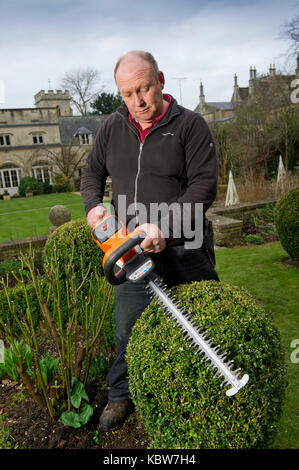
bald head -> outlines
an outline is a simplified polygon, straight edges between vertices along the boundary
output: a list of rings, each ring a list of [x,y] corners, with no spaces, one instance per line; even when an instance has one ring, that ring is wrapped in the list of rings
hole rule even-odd
[[[153,70],[155,78],[158,79],[159,74],[159,70],[158,65],[154,57],[148,52],[140,50],[134,50],[125,54],[124,56],[120,57],[116,64],[114,71],[114,77],[116,82],[116,77],[118,69],[119,69],[120,65],[125,65],[135,67],[143,62],[145,67],[149,67]]]
[[[124,102],[127,107],[129,112],[140,125],[144,129],[151,123],[167,108],[168,102],[164,100],[162,91],[164,87],[165,82],[163,73],[158,70],[158,66],[155,60],[151,54],[143,51],[130,51],[118,60],[115,69],[115,80]]]

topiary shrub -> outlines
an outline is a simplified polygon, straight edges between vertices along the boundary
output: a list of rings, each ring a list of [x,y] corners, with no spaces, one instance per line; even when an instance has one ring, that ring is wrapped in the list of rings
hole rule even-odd
[[[43,251],[43,264],[46,269],[50,267],[53,260],[53,254],[59,268],[59,275],[62,286],[66,275],[66,265],[71,262],[74,267],[74,271],[76,274],[76,282],[78,286],[82,283],[90,266],[89,273],[96,272],[99,276],[103,275],[102,261],[104,254],[94,241],[91,235],[91,229],[87,223],[86,218],[80,218],[63,224],[54,231],[48,238]],[[110,308],[105,318],[102,330],[107,345],[115,347],[114,331],[115,327],[114,314],[114,297],[112,297]],[[81,299],[88,295],[90,287],[89,282],[85,282],[81,290]],[[62,289],[61,294],[64,298],[67,294],[66,289]],[[84,299],[82,309],[86,308]],[[69,313],[66,308],[65,317]]]
[[[280,198],[276,205],[274,212],[274,220],[279,239],[282,246],[292,259],[299,259],[299,186],[296,188],[291,190]]]
[[[178,328],[168,318],[154,299],[134,326],[127,351],[130,391],[138,413],[151,440],[151,448],[183,449],[206,448],[257,448],[268,447],[274,438],[277,422],[281,411],[286,383],[284,356],[280,343],[279,335],[270,317],[246,290],[215,281],[204,281],[173,287],[172,291],[190,313],[192,320],[201,325],[228,356],[228,360],[234,360],[234,369],[242,368],[242,374],[249,373],[249,383],[232,397],[227,397],[224,388],[220,387],[222,380],[214,377],[213,371],[207,369],[207,365],[189,345]]]
[[[87,223],[86,218],[80,218],[66,223],[56,229],[48,238],[43,251],[43,263],[46,267],[50,263],[55,251],[57,262],[61,269],[60,272],[62,276],[65,272],[65,266],[71,260],[77,274],[78,282],[81,282],[90,264],[91,270],[96,270],[99,275],[103,274],[102,262],[103,258],[103,252],[96,244],[92,238],[91,233],[91,229]]]

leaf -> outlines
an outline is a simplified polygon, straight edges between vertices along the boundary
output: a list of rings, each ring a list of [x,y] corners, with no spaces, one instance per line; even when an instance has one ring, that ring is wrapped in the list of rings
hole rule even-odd
[[[86,403],[82,406],[82,411],[79,416],[80,421],[82,424],[86,424],[89,420],[93,414],[94,409],[93,408],[92,406]]]
[[[61,414],[60,419],[65,425],[70,426],[76,428],[80,428],[81,426],[81,424],[80,415],[74,411],[66,411]]]
[[[70,396],[72,405],[76,408],[79,408],[81,403],[82,398],[86,400],[86,401],[90,401],[87,395],[83,384],[73,377],[72,379],[72,383]]]

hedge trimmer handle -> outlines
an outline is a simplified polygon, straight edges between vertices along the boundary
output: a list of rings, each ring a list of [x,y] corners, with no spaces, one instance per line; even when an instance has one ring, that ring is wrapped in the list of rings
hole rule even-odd
[[[137,233],[135,232],[129,236],[124,243],[119,246],[114,250],[112,250],[111,254],[107,253],[107,256],[104,265],[104,273],[107,280],[110,284],[114,285],[118,285],[123,283],[126,279],[126,271],[121,268],[116,274],[114,271],[115,266],[118,261],[132,249],[141,243],[145,239],[146,234],[142,232]]]
[[[118,285],[123,283],[127,279],[136,282],[145,277],[153,268],[154,264],[152,260],[143,252],[139,246],[146,236],[145,232],[136,231],[129,233],[127,229],[121,221],[117,217],[110,215],[101,220],[92,231],[92,236],[96,242],[101,248],[105,254],[103,260],[103,265],[104,273],[109,283],[113,285]],[[121,268],[116,274],[115,272],[115,265]]]

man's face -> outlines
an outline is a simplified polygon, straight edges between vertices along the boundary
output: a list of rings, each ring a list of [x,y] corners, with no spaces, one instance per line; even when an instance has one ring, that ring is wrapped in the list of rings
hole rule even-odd
[[[147,62],[140,60],[134,60],[120,64],[116,74],[116,81],[121,95],[129,111],[136,121],[143,125],[149,124],[163,112],[163,98],[162,91],[164,87],[164,77],[162,72],[159,72],[159,77],[157,79],[152,68]]]

